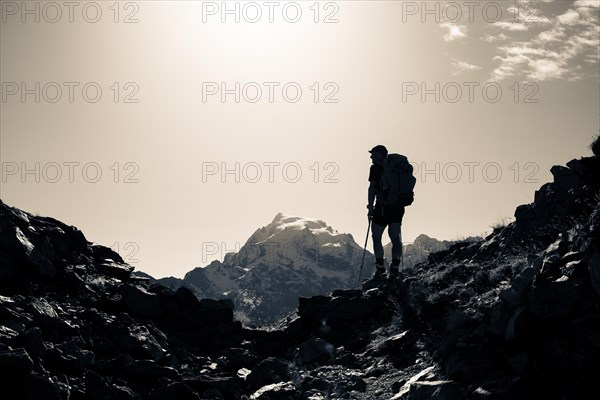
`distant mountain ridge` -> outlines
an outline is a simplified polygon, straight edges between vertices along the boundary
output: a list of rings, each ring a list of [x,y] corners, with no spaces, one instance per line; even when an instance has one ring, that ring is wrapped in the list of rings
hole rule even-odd
[[[472,236],[459,240],[440,240],[430,237],[425,234],[421,234],[416,237],[412,243],[403,243],[403,268],[407,268],[414,267],[415,265],[428,259],[429,255],[439,251],[447,250],[452,245],[459,242],[475,242],[482,241],[484,238],[477,236]],[[391,242],[383,246],[385,260],[389,262],[392,258],[392,244]]]
[[[235,318],[248,324],[267,325],[276,323],[296,309],[299,296],[327,295],[335,289],[355,287],[358,280],[363,249],[353,238],[352,234],[340,233],[320,219],[286,215],[279,211],[270,223],[256,230],[247,240],[238,252],[228,252],[222,262],[216,260],[204,267],[197,267],[190,271],[181,279],[171,277],[155,280],[160,283],[175,290],[182,286],[190,288],[199,298],[232,299],[235,305]],[[417,237],[414,242],[404,245],[404,267],[411,267],[424,260],[433,252],[447,249],[454,241],[440,241],[423,234]],[[374,273],[374,255],[367,250],[361,276],[366,279]],[[383,247],[386,264],[391,261],[391,242]],[[483,238],[471,238],[478,241]]]

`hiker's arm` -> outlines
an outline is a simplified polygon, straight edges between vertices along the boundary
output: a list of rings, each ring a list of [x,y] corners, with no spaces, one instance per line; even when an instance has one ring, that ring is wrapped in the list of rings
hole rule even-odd
[[[369,206],[373,206],[375,199],[377,190],[376,185],[373,181],[371,181],[368,190],[368,204]]]

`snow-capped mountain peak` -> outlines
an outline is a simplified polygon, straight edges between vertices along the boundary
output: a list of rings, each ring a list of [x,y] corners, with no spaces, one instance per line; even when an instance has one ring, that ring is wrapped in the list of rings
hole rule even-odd
[[[256,230],[248,239],[238,252],[230,252],[225,255],[223,262],[214,261],[204,268],[197,268],[187,274],[182,283],[194,287],[200,296],[227,297],[234,298],[239,319],[246,317],[256,322],[273,322],[297,307],[297,296],[325,294],[336,288],[350,287],[357,279],[362,255],[362,248],[353,240],[352,235],[338,232],[320,219],[288,215],[278,212],[270,223]],[[365,265],[373,263],[367,259]],[[368,266],[364,272],[370,273]]]
[[[371,276],[374,270],[374,256],[368,251],[361,271],[363,248],[355,242],[351,234],[338,232],[321,219],[289,215],[278,212],[270,223],[257,229],[237,252],[226,253],[223,262],[216,260],[205,267],[194,268],[179,282],[169,282],[170,286],[177,285],[186,285],[193,289],[199,297],[220,298],[233,298],[238,319],[260,324],[273,323],[290,311],[296,309],[298,296],[307,296],[327,294],[334,289],[355,287],[360,272],[362,277]],[[421,234],[413,243],[404,246],[404,266],[411,266],[427,257],[431,252],[447,248],[451,242],[437,240]],[[383,247],[385,255],[391,261],[391,243]]]

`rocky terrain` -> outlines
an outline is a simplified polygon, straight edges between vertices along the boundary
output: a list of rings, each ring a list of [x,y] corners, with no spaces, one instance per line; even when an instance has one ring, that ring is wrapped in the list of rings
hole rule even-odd
[[[380,283],[366,280],[360,289],[334,290],[327,295],[299,297],[296,315],[270,330],[252,329],[233,319],[234,308],[231,300],[198,299],[188,288],[171,289],[132,274],[133,268],[108,248],[88,242],[82,232],[55,219],[33,215],[0,202],[0,387],[13,398],[32,399],[440,399],[581,399],[599,391],[600,383],[595,373],[600,354],[600,152],[597,138],[592,147],[594,155],[551,168],[554,179],[535,192],[534,202],[517,207],[514,222],[491,233],[484,240],[455,243],[445,250],[430,254],[426,261],[403,270],[399,278]]]

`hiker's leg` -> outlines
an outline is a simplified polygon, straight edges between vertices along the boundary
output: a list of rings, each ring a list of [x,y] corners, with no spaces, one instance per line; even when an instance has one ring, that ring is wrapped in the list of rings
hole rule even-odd
[[[399,223],[390,223],[388,227],[388,234],[391,240],[392,244],[392,258],[400,258],[402,255],[402,245],[400,236],[401,224]]]
[[[374,252],[376,259],[383,258],[384,254],[382,243],[382,237],[385,226],[382,226],[375,222],[372,222],[372,235]]]

